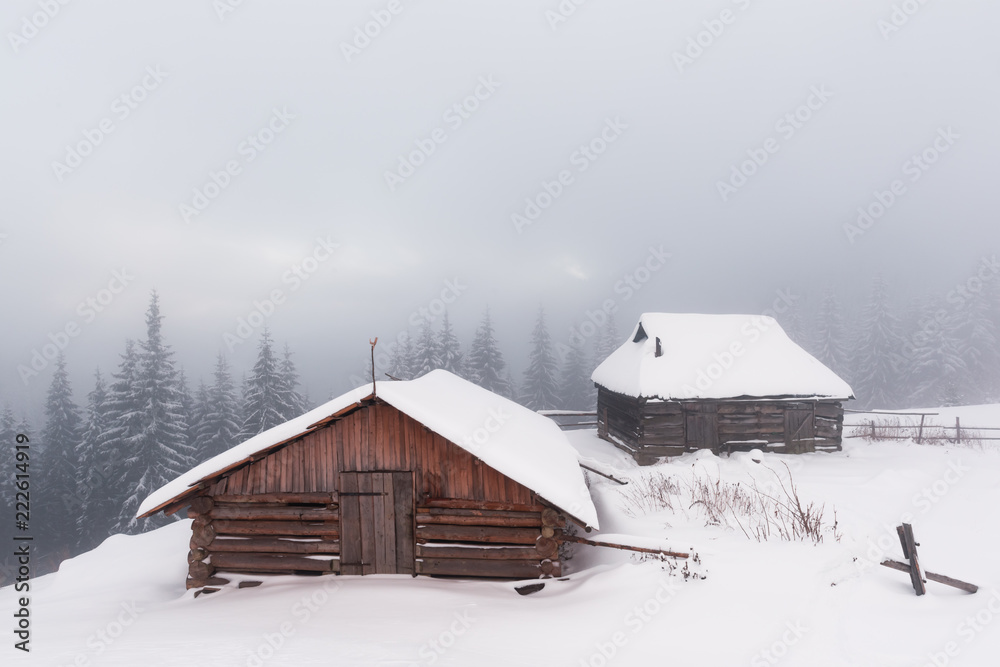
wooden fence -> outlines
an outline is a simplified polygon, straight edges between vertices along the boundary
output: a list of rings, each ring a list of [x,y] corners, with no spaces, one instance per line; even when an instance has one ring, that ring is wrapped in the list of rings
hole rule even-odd
[[[872,415],[885,415],[898,418],[907,417],[920,417],[919,423],[892,423],[887,420],[870,419],[852,424],[845,424],[845,436],[850,437],[861,437],[873,440],[913,440],[918,443],[945,441],[958,444],[980,443],[984,441],[1000,441],[1000,437],[993,437],[988,433],[1000,431],[1000,427],[969,426],[961,424],[961,418],[956,415],[954,425],[936,424],[926,418],[939,416],[939,413],[899,412],[844,410],[850,413]]]
[[[597,415],[596,411],[543,410],[539,410],[539,414],[546,416],[554,420],[561,429],[565,431],[572,430],[593,429],[597,429]]]

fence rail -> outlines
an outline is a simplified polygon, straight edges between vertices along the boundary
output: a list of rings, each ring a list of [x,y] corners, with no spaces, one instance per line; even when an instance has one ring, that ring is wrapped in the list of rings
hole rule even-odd
[[[908,413],[876,412],[872,411],[865,414],[880,414],[894,416],[920,416],[920,424],[905,424],[877,423],[875,419],[866,420],[856,424],[845,424],[845,428],[853,429],[849,436],[867,438],[873,440],[912,440],[921,445],[925,440],[938,441],[944,440],[958,444],[979,443],[983,441],[1000,441],[1000,437],[993,437],[982,435],[984,431],[1000,431],[1000,427],[986,427],[962,425],[960,417],[956,416],[954,425],[928,423],[925,417],[937,415],[939,413]],[[897,434],[891,434],[895,430]]]

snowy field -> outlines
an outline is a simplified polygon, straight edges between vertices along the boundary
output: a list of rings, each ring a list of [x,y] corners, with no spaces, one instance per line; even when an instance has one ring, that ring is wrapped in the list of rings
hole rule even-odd
[[[548,581],[542,591],[522,598],[510,583],[464,582],[393,576],[318,578],[274,577],[258,588],[230,589],[196,599],[184,589],[188,520],[139,537],[116,536],[31,584],[32,653],[14,651],[11,633],[2,651],[2,665],[245,666],[343,665],[405,667],[413,665],[591,667],[619,665],[736,666],[768,665],[914,667],[952,665],[995,666],[1000,657],[1000,445],[980,447],[869,443],[849,438],[842,453],[794,456],[735,454],[729,459],[698,453],[641,469],[589,430],[569,433],[584,462],[630,482],[626,487],[588,472],[604,537],[629,535],[699,555],[688,579],[666,562],[639,561],[625,552],[577,545],[566,580]],[[703,508],[689,505],[688,489],[699,480],[735,484],[780,496],[779,478],[788,484],[786,463],[804,503],[824,504],[823,543],[750,539],[748,519],[711,525]],[[930,582],[926,596],[915,597],[906,574],[876,565],[883,557],[902,558],[894,527],[903,520],[913,524],[924,569],[980,585],[975,595]],[[1000,425],[1000,405],[933,410],[978,426]],[[671,508],[641,507],[623,494],[662,479]],[[17,600],[10,587],[0,590],[0,607],[8,620]]]

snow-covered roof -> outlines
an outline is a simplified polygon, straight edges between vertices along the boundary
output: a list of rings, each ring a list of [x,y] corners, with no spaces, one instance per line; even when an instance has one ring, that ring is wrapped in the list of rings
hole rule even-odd
[[[592,374],[592,381],[610,390],[627,396],[666,400],[782,397],[846,399],[854,397],[850,386],[832,371],[791,340],[773,318],[759,315],[733,315],[645,313],[625,343],[611,354]],[[657,357],[657,344],[662,352]]]
[[[574,450],[564,434],[552,420],[443,370],[435,370],[415,380],[377,383],[377,394],[379,398],[480,459],[487,465],[530,489],[550,503],[590,526],[598,527],[597,514]],[[348,392],[307,413],[262,433],[199,465],[151,494],[139,507],[139,516],[159,510],[202,481],[246,460],[253,455],[303,434],[328,418],[357,406],[372,393],[369,385]]]

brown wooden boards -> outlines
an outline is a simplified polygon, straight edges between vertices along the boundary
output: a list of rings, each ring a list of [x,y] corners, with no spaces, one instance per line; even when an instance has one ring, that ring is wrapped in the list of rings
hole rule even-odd
[[[341,528],[342,557],[341,574],[414,573],[414,545],[413,532],[414,510],[412,473],[408,472],[344,472],[340,475]]]

